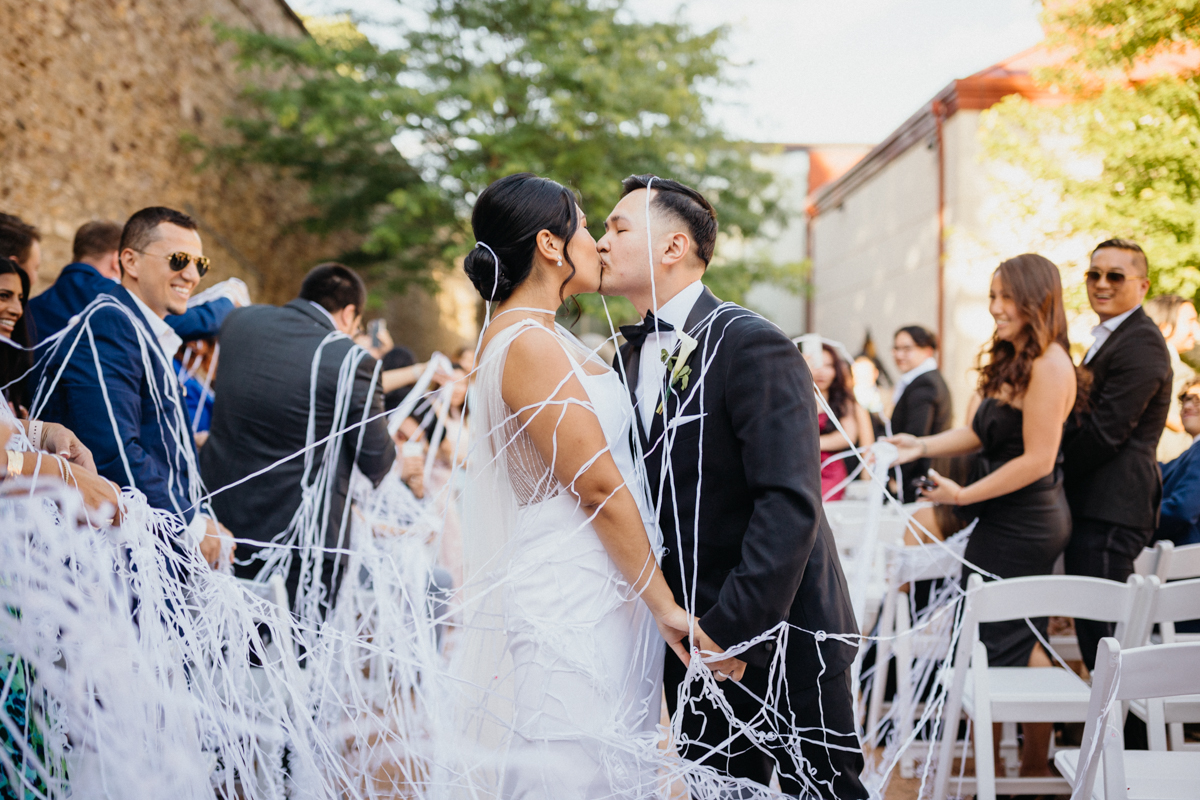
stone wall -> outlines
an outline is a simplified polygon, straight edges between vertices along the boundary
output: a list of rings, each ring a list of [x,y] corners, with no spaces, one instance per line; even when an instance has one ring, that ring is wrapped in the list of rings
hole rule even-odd
[[[215,266],[200,288],[231,275],[245,279],[258,302],[282,302],[293,297],[306,268],[345,249],[350,240],[330,241],[295,231],[293,223],[307,213],[305,187],[277,179],[266,170],[197,170],[202,156],[181,144],[185,132],[210,142],[228,135],[223,120],[239,110],[239,90],[246,76],[236,69],[233,45],[217,41],[212,22],[282,35],[305,36],[303,25],[282,0],[0,0],[0,211],[16,214],[39,227],[43,236],[43,260],[38,290],[47,287],[70,257],[74,230],[83,222],[101,217],[121,221],[145,205],[168,205],[198,217],[205,248]]]

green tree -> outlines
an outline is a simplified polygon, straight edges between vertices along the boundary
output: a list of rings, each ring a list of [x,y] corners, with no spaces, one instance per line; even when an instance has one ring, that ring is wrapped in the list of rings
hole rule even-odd
[[[365,236],[361,250],[349,258],[395,289],[430,277],[471,246],[469,215],[475,196],[492,181],[511,172],[530,171],[556,179],[578,192],[595,234],[620,193],[619,180],[628,174],[652,172],[696,185],[715,201],[724,231],[752,237],[764,221],[780,213],[770,193],[771,176],[751,164],[752,145],[732,141],[710,121],[711,90],[726,80],[727,63],[720,51],[724,29],[696,32],[683,21],[650,23],[633,20],[622,0],[434,0],[426,24],[398,31],[403,41],[396,49],[381,48],[364,37],[348,19],[310,25],[312,39],[282,39],[246,31],[225,31],[239,46],[243,64],[262,77],[248,92],[255,113],[232,121],[238,142],[211,150],[226,162],[264,162],[309,182],[317,214],[307,223],[317,231],[356,230]],[[727,264],[731,286],[757,274],[777,278],[774,265]]]
[[[1039,107],[1012,95],[991,111],[987,121],[991,151],[1019,164],[1062,195],[1066,233],[1087,233],[1095,237],[1122,236],[1140,241],[1149,253],[1154,293],[1174,292],[1193,298],[1200,289],[1200,82],[1195,70],[1179,70],[1200,43],[1200,0],[1087,0],[1049,4],[1042,17],[1050,45],[1073,54],[1068,63],[1037,75],[1040,82],[1077,95],[1080,100],[1055,108]],[[1135,67],[1164,54],[1171,57],[1172,70],[1142,70],[1150,76],[1135,80]]]

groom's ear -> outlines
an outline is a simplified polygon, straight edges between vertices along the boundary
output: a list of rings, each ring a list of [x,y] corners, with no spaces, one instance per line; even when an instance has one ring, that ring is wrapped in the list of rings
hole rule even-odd
[[[692,250],[692,243],[687,234],[681,231],[676,231],[670,235],[661,263],[667,267],[685,261]]]

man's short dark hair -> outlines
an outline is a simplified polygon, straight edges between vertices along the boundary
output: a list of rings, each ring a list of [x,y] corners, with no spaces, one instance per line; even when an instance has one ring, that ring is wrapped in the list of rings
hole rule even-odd
[[[649,188],[654,192],[651,206],[674,216],[687,227],[696,248],[696,252],[706,266],[710,263],[714,252],[718,226],[716,212],[710,203],[697,191],[679,182],[647,174],[630,176],[623,180],[623,197],[637,190]]]
[[[336,313],[353,304],[360,314],[366,302],[366,287],[361,277],[347,266],[335,262],[329,262],[316,266],[307,274],[302,283],[299,298],[317,303],[332,314]]]
[[[124,226],[119,243],[119,251],[122,252],[126,249],[132,249],[136,251],[143,251],[156,240],[155,230],[160,224],[169,223],[188,230],[198,230],[198,225],[195,219],[185,213],[164,207],[149,207],[140,210],[131,216]]]
[[[40,241],[41,237],[38,230],[15,215],[0,213],[0,257],[12,257],[22,264],[28,259],[34,241]]]
[[[916,346],[920,348],[929,348],[937,350],[938,346],[938,342],[936,334],[924,327],[919,325],[910,325],[898,329],[894,335],[893,339],[900,334],[904,333],[908,334]]]
[[[73,243],[73,260],[77,262],[87,257],[103,256],[119,250],[123,233],[123,227],[118,223],[107,220],[94,220],[83,224],[76,232]]]
[[[1113,238],[1102,242],[1095,247],[1091,254],[1093,257],[1098,250],[1109,248],[1125,250],[1140,255],[1143,265],[1143,274],[1148,276],[1148,259],[1142,247],[1132,240],[1120,238]]]

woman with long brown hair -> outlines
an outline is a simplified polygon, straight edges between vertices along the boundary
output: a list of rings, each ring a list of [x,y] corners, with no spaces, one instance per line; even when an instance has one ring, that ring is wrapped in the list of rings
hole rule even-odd
[[[969,483],[962,487],[930,470],[932,487],[921,492],[930,501],[958,506],[961,517],[979,519],[963,556],[980,571],[1004,578],[1049,574],[1070,538],[1071,518],[1062,483],[1062,427],[1076,404],[1076,369],[1070,358],[1059,268],[1041,255],[1024,254],[1001,263],[992,276],[989,310],[997,325],[992,339],[980,354],[978,391],[968,413],[972,424],[925,437],[902,434],[888,439],[899,448],[902,464],[920,458],[979,453]],[[1051,661],[1024,619],[980,625],[980,635],[987,649],[990,666],[1050,666]],[[1026,724],[1021,775],[1050,775],[1047,759],[1050,724]],[[1047,618],[1031,620],[1045,638]]]

